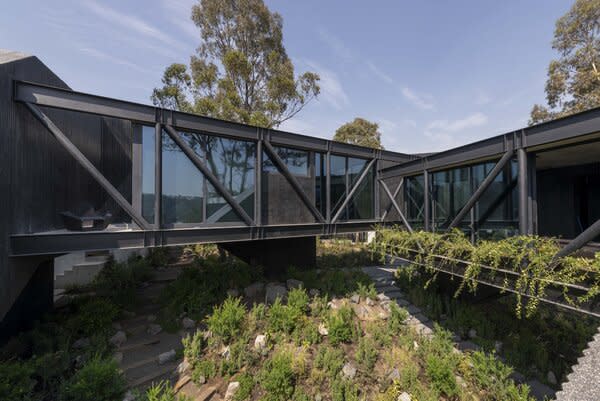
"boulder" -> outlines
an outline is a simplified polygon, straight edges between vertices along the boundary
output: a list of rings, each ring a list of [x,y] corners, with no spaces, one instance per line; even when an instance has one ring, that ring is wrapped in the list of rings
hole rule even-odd
[[[410,401],[412,400],[410,395],[408,393],[404,392],[398,396],[397,401]]]
[[[347,379],[352,379],[355,377],[357,369],[352,364],[348,362],[343,366],[342,371],[342,376]]]
[[[318,296],[320,295],[320,291],[317,289],[312,288],[312,289],[309,290],[309,296],[315,298],[313,297]]]
[[[499,354],[502,352],[503,348],[503,343],[500,341],[495,341],[494,346],[496,353]]]
[[[270,304],[274,303],[277,298],[280,298],[283,302],[287,297],[287,291],[286,287],[281,284],[277,283],[270,283],[266,285],[265,294],[265,303]]]
[[[225,401],[229,401],[233,399],[240,386],[240,382],[232,382],[228,385],[224,399]]]
[[[123,400],[124,401],[135,401],[137,398],[137,393],[132,390],[128,390],[125,394]]]
[[[473,328],[471,328],[468,332],[468,337],[471,339],[473,339],[477,337],[477,331]]]
[[[184,358],[183,360],[178,366],[176,370],[176,372],[180,375],[182,375],[187,372],[190,371],[191,367],[190,363],[188,362],[187,358]]]
[[[73,343],[73,348],[78,349],[80,349],[88,347],[90,344],[90,339],[88,338],[80,338]]]
[[[548,371],[547,375],[547,379],[548,383],[552,384],[553,385],[557,385],[557,379],[555,373],[552,371]]]
[[[123,358],[123,353],[121,352],[117,352],[113,354],[113,359],[117,362],[115,363],[120,364],[122,362]]]
[[[224,346],[226,347],[223,347],[220,353],[220,354],[225,360],[229,359],[230,353],[230,347],[228,346]]]
[[[286,281],[286,285],[288,290],[300,288],[304,287],[304,283],[302,281],[294,279],[289,279]]]
[[[365,300],[367,306],[375,306],[375,301],[370,298],[367,298],[366,301]]]
[[[394,368],[388,375],[387,377],[390,382],[396,381],[400,379],[400,373],[398,369],[396,368]]]
[[[261,351],[265,349],[267,345],[267,339],[265,335],[258,335],[255,340],[254,344],[254,348],[259,351]]]
[[[176,354],[176,352],[173,348],[172,350],[159,354],[157,358],[158,360],[158,364],[161,365],[172,361],[175,360]]]
[[[233,288],[232,289],[228,289],[226,292],[227,296],[230,297],[235,298],[239,296],[239,291],[237,289]]]
[[[159,334],[162,330],[162,328],[160,325],[156,324],[149,324],[147,328],[146,333],[149,335],[155,335]]]
[[[263,283],[261,282],[256,282],[246,287],[243,291],[245,296],[249,298],[255,298],[259,296],[263,293],[265,287]]]
[[[357,294],[353,294],[355,295],[352,295],[350,299],[351,301],[352,302],[356,304],[360,303],[360,296]]]
[[[121,330],[116,333],[109,339],[109,343],[114,346],[116,347],[120,347],[127,339],[126,333],[125,332]]]
[[[327,336],[328,334],[328,330],[326,326],[322,323],[321,322],[318,326],[318,330],[319,334],[323,336]]]
[[[196,323],[193,319],[186,317],[182,319],[182,325],[184,329],[192,329],[195,327]]]
[[[156,321],[156,315],[151,314],[147,316],[147,320],[148,322],[152,322]]]

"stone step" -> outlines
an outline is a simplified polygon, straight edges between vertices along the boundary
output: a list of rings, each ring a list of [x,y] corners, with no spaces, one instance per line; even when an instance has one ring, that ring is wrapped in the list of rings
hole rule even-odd
[[[157,358],[157,356],[154,356],[134,362],[132,362],[126,365],[121,365],[121,370],[126,373],[131,370],[150,364],[159,366],[158,365]]]
[[[140,367],[136,373],[141,373],[135,377],[127,377],[127,388],[143,388],[150,385],[153,382],[158,382],[166,377],[170,377],[177,367],[180,361],[176,361],[160,366],[149,365]]]
[[[141,341],[129,343],[123,345],[116,350],[120,352],[124,353],[128,351],[140,348],[146,347],[153,346],[161,342],[159,338],[151,338],[153,339],[148,339]]]

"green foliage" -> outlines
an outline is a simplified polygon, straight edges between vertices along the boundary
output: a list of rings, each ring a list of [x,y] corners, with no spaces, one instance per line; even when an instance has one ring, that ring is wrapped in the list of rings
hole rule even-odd
[[[198,330],[192,335],[186,335],[182,340],[184,355],[193,367],[198,361],[200,361],[204,347],[206,346],[206,342],[204,336],[202,332]]]
[[[458,395],[459,391],[454,372],[455,367],[450,358],[445,357],[433,354],[426,356],[425,372],[428,378],[431,382],[432,387],[441,393],[449,397],[452,397]]]
[[[259,375],[259,380],[262,387],[265,391],[265,399],[268,401],[287,401],[294,393],[295,382],[296,378],[292,366],[292,355],[286,351],[281,351],[274,354],[264,365]]]
[[[282,332],[288,334],[292,333],[295,329],[299,327],[302,320],[309,308],[309,300],[308,296],[303,288],[291,290],[288,294],[288,298],[287,305],[283,305],[278,297],[272,306],[267,310],[268,326],[272,332]]]
[[[374,285],[374,283],[370,283],[366,285],[358,281],[357,286],[357,294],[363,299],[368,299],[366,298],[375,299],[377,295],[377,291]]]
[[[478,351],[471,354],[470,359],[473,367],[468,372],[476,386],[485,393],[484,399],[494,400],[521,401],[528,401],[532,399],[529,395],[529,388],[526,386],[517,386],[509,377],[513,369],[505,365],[493,355],[487,355],[482,352]]]
[[[241,303],[241,298],[230,298],[232,297],[226,299],[222,305],[214,307],[212,315],[208,317],[207,322],[209,330],[218,338],[227,343],[236,338],[242,331],[247,308]]]
[[[169,261],[168,247],[155,247],[148,249],[148,254],[146,258],[149,265],[153,267],[163,267],[167,265]]]
[[[230,345],[229,356],[226,358],[221,359],[220,364],[219,372],[221,376],[233,375],[240,371],[245,366],[252,364],[254,361],[254,354],[250,353],[248,349],[248,340],[245,338],[241,338]]]
[[[135,300],[135,290],[139,284],[152,278],[151,259],[145,259],[139,256],[133,256],[125,262],[118,263],[111,259],[101,271],[95,279],[92,285],[94,290],[99,294],[103,296],[108,297],[114,302],[122,306],[131,305]]]
[[[321,345],[318,349],[314,361],[314,367],[325,372],[328,377],[332,380],[336,377],[341,370],[344,364],[344,351],[340,348],[336,348],[326,345]]]
[[[600,0],[576,0],[569,11],[557,21],[552,46],[559,54],[559,58],[550,62],[548,69],[548,77],[545,88],[548,107],[536,104],[531,112],[530,124],[539,123],[600,106]]]
[[[287,295],[287,304],[289,307],[302,313],[306,312],[308,310],[309,302],[309,297],[304,288],[297,288],[289,291]]]
[[[345,342],[349,342],[352,338],[354,329],[353,322],[354,311],[348,306],[345,305],[336,310],[331,310],[327,322],[328,334],[330,342],[334,345]]]
[[[351,122],[344,124],[337,129],[333,138],[334,141],[344,142],[356,145],[379,149],[383,149],[381,142],[381,134],[378,130],[379,127],[377,123],[370,122],[362,118],[357,117]]]
[[[75,311],[70,319],[65,323],[68,331],[73,335],[84,337],[99,335],[107,336],[112,330],[112,322],[119,316],[120,312],[119,307],[110,300],[105,298],[97,297],[84,298],[74,304]]]
[[[374,367],[378,357],[377,345],[373,339],[368,337],[361,337],[359,340],[358,345],[355,356],[357,363],[367,372],[371,372]]]
[[[359,401],[359,393],[358,386],[350,381],[339,378],[332,382],[331,387],[331,395],[332,401]]]
[[[154,105],[268,128],[276,126],[298,113],[309,101],[317,96],[320,90],[318,84],[319,76],[311,71],[296,77],[293,64],[287,55],[283,44],[282,19],[279,14],[270,12],[262,0],[250,0],[231,2],[224,2],[217,0],[202,0],[192,7],[192,18],[199,30],[201,41],[196,54],[192,56],[189,69],[183,64],[173,64],[166,69],[162,79],[163,87],[154,89],[152,96]]]
[[[390,331],[394,334],[398,333],[404,326],[405,322],[409,315],[406,309],[402,308],[395,302],[390,302],[390,315],[388,319],[388,327]]]
[[[360,243],[354,243],[350,240],[344,239],[331,239],[327,240],[321,240],[317,242],[317,266],[321,269],[336,269],[341,268],[345,269],[352,268],[360,268],[374,264],[374,260],[370,251],[367,247]],[[315,288],[317,287],[306,285],[310,288]],[[365,283],[371,282],[368,279]]]
[[[104,359],[99,357],[94,357],[86,363],[84,367],[78,371],[68,380],[62,385],[59,398],[64,401],[113,401],[117,399],[122,399],[125,391],[125,381],[115,361],[111,358]]]
[[[189,399],[182,395],[176,395],[171,385],[168,381],[162,381],[158,383],[153,383],[146,391],[143,397],[143,401],[185,401]]]
[[[318,331],[318,328],[315,322],[311,321],[310,319],[305,316],[304,315],[297,325],[293,333],[293,337],[297,345],[311,345],[319,343],[321,341],[321,337]]]
[[[36,382],[32,378],[34,371],[33,366],[27,362],[15,361],[10,362],[0,362],[0,399],[7,401],[27,401],[33,399],[34,389]]]
[[[215,362],[211,359],[204,359],[197,362],[194,366],[192,373],[192,379],[195,383],[199,383],[199,380],[201,376],[206,380],[207,380],[215,376],[217,372],[217,367]]]
[[[234,396],[234,401],[243,401],[249,398],[254,388],[255,384],[254,377],[247,373],[243,373],[237,377],[235,381],[238,381],[240,385],[237,391]]]

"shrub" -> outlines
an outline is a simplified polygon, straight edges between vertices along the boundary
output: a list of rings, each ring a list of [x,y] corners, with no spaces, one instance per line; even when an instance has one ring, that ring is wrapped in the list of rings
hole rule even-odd
[[[287,295],[287,305],[291,308],[298,311],[304,313],[308,310],[309,300],[308,294],[304,288],[296,288],[289,291]]]
[[[186,335],[182,340],[183,349],[184,355],[193,367],[200,359],[202,352],[206,344],[203,333],[197,330],[193,335]]]
[[[395,302],[390,302],[390,316],[388,320],[388,325],[389,329],[392,333],[396,333],[400,331],[409,315],[406,309],[402,308]]]
[[[296,344],[301,345],[306,344],[311,345],[319,343],[321,339],[318,329],[317,325],[312,321],[306,317],[303,317],[297,325],[293,333],[293,337]]]
[[[431,382],[432,387],[446,396],[451,397],[458,395],[459,391],[454,372],[454,366],[449,358],[432,354],[427,356],[425,366],[425,371],[427,376]]]
[[[255,332],[262,329],[264,325],[264,321],[267,314],[267,310],[265,304],[261,303],[257,304],[254,304],[248,316],[248,328],[249,332]]]
[[[168,248],[166,247],[157,247],[153,248],[149,248],[148,251],[147,258],[146,258],[149,265],[155,267],[162,267],[168,264],[169,259]]]
[[[366,299],[368,298],[375,299],[377,295],[377,292],[373,282],[366,285],[358,281],[357,286],[357,293],[361,298]]]
[[[328,326],[329,338],[332,344],[336,345],[343,342],[348,342],[352,339],[353,331],[353,310],[348,306],[344,305],[338,309],[330,312],[328,319]]]
[[[217,371],[216,365],[213,360],[205,359],[206,360],[201,360],[197,362],[193,369],[192,375],[192,379],[195,383],[199,383],[199,380],[201,376],[206,380],[207,380],[215,376]]]
[[[118,399],[122,399],[125,391],[125,381],[115,361],[111,358],[103,359],[99,357],[94,357],[80,370],[64,383],[61,389],[59,398],[64,401],[112,401]]]
[[[297,321],[297,311],[282,304],[278,297],[273,304],[269,308],[267,312],[267,318],[269,330],[273,332],[278,332],[291,333],[295,329]]]
[[[472,369],[467,372],[471,377],[476,386],[487,393],[490,399],[496,400],[519,401],[524,400],[526,401],[530,399],[529,394],[529,388],[526,386],[516,386],[514,382],[510,379],[510,375],[513,369],[505,365],[493,355],[487,355],[479,350],[471,354]]]
[[[332,401],[358,401],[359,398],[358,393],[358,386],[352,382],[339,378],[332,382],[331,388],[332,396]]]
[[[378,357],[378,352],[374,340],[368,337],[361,337],[359,340],[357,349],[355,357],[358,364],[363,367],[365,371],[370,372],[374,367]]]
[[[240,298],[234,298],[228,297],[221,306],[214,307],[212,315],[207,320],[209,330],[217,337],[226,343],[238,336],[242,332],[246,309],[242,303]]]
[[[286,401],[293,395],[295,384],[295,377],[292,365],[292,357],[290,353],[286,352],[277,352],[264,365],[259,375],[260,383],[266,393],[264,398],[268,401]]]
[[[141,282],[149,280],[152,276],[152,270],[148,261],[138,256],[133,256],[123,263],[118,263],[111,259],[95,279],[93,285],[94,289],[101,295],[108,297],[116,303],[123,306],[131,304],[135,298],[135,289]]]
[[[27,362],[16,361],[12,362],[0,362],[0,399],[7,401],[27,401],[33,399],[33,393],[35,382],[31,377],[33,373],[33,367]]]
[[[253,354],[249,353],[247,347],[247,339],[241,338],[230,345],[229,356],[221,360],[220,373],[222,376],[227,375],[233,375],[239,371],[245,366],[253,363]]]
[[[141,401],[186,401],[188,398],[182,395],[177,396],[173,389],[168,381],[162,381],[158,383],[153,383],[147,390]]]
[[[247,373],[243,373],[236,378],[240,385],[234,396],[234,401],[243,401],[249,398],[254,388],[255,384],[254,379],[251,375]]]
[[[317,351],[314,361],[314,366],[319,369],[324,371],[331,379],[335,378],[342,368],[344,364],[344,353],[343,349],[339,348],[334,348],[330,346],[322,345]]]
[[[67,329],[70,333],[77,333],[82,336],[87,337],[94,335],[108,335],[112,330],[112,322],[118,317],[120,312],[118,306],[108,299],[99,297],[92,297],[81,300],[75,307],[75,311],[72,318],[68,319],[66,323]]]

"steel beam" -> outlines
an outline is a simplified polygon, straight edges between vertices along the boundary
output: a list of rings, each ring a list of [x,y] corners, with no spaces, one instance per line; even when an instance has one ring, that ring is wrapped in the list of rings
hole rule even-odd
[[[423,187],[424,195],[424,231],[430,231],[431,225],[431,210],[430,203],[431,205],[430,198],[430,175],[428,171],[424,169],[423,173],[424,177],[424,183]]]
[[[290,173],[285,164],[273,148],[269,141],[265,139],[263,142],[264,149],[280,173],[283,174],[286,179],[310,211],[319,222],[325,222],[325,220],[321,214],[316,208],[314,204],[304,191],[295,176]]]
[[[400,177],[400,181],[393,194],[393,199],[397,199],[396,198],[402,189],[403,187],[404,181],[404,177]],[[393,206],[394,208],[394,204],[391,200],[388,205],[385,209],[383,214],[381,218],[382,221],[384,221],[390,211]],[[384,180],[379,180],[382,181]]]
[[[528,177],[529,173],[527,165],[527,154],[524,148],[517,149],[518,169],[518,189],[519,195],[518,200],[519,222],[519,231],[521,235],[526,235],[530,233],[528,227],[528,204],[529,192]]]
[[[376,161],[376,159],[372,159],[366,166],[356,182],[346,197],[344,201],[338,209],[338,210],[330,222],[333,224],[337,221],[352,198],[364,180],[368,173],[372,173],[372,167]]]
[[[154,224],[157,229],[160,229],[162,224],[162,123],[155,123],[155,181],[154,217]]]
[[[514,152],[512,150],[505,153],[502,157],[496,164],[480,185],[475,192],[459,212],[452,221],[448,228],[451,229],[457,226],[462,220],[479,199],[496,177],[502,170],[506,164],[510,161],[513,156]]]
[[[219,180],[202,161],[191,147],[183,140],[178,132],[172,127],[168,125],[163,125],[167,133],[195,166],[197,167],[210,183],[232,208],[237,215],[249,226],[253,226],[253,221],[239,204]]]
[[[42,123],[64,148],[98,183],[132,219],[141,229],[146,230],[151,229],[145,220],[123,196],[85,156],[64,134],[52,121],[49,117],[44,114],[37,106],[29,103],[24,103],[27,107],[38,120]]]
[[[557,253],[554,259],[556,260],[559,258],[567,256],[580,249],[588,243],[592,241],[597,237],[600,236],[600,219],[593,224],[572,240],[563,248]]]
[[[411,226],[404,215],[401,209],[397,203],[395,199],[395,195],[391,193],[386,183],[382,180],[381,179],[380,184],[390,199],[393,206],[395,208],[399,215],[403,223],[407,229],[410,233],[413,233],[413,230]],[[402,183],[402,181],[399,186],[400,187]]]

